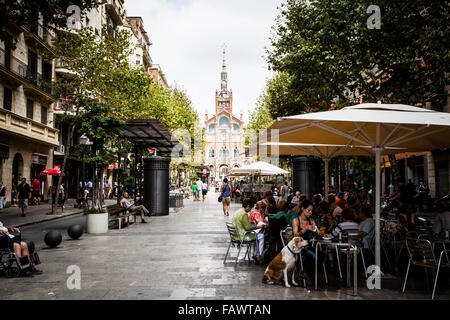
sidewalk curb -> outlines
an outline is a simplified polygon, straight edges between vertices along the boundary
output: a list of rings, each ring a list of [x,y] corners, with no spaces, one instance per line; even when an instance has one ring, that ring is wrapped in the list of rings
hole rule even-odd
[[[22,227],[36,224],[44,222],[46,222],[71,216],[83,213],[83,211],[76,211],[78,212],[69,213],[65,215],[53,215],[55,216],[50,215],[48,215],[53,217],[47,219],[31,222],[24,223],[20,224],[14,225],[14,227]]]

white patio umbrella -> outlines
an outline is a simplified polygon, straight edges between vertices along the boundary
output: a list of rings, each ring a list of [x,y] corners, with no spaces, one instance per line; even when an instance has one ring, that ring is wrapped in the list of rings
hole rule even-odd
[[[277,155],[300,156],[314,156],[319,157],[324,161],[325,167],[325,199],[328,198],[329,174],[329,162],[332,158],[340,156],[371,156],[373,155],[370,147],[355,145],[329,145],[321,144],[299,143],[268,142],[267,142],[263,143],[259,145],[267,148],[265,151],[272,156]],[[398,148],[388,147],[387,150],[390,153],[402,152],[403,148]]]
[[[365,103],[334,111],[318,112],[279,118],[269,129],[276,129],[277,138],[272,140],[284,143],[306,143],[313,144],[356,145],[370,149],[375,156],[376,163],[375,214],[375,262],[380,267],[380,201],[381,197],[380,182],[380,154],[395,153],[395,148],[399,148],[397,152],[418,151],[428,151],[438,149],[446,149],[450,147],[450,113],[443,113],[407,105],[393,104],[381,104]]]
[[[230,175],[237,176],[241,175],[245,176],[246,175],[263,176],[282,175],[287,174],[290,172],[276,166],[266,162],[260,161],[244,166],[240,168],[234,168],[230,171]]]

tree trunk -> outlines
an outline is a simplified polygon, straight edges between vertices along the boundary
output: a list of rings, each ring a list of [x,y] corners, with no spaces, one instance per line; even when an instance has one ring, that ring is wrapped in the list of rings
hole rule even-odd
[[[63,162],[61,166],[60,174],[58,178],[58,180],[57,187],[53,196],[52,211],[52,215],[56,215],[57,214],[57,210],[59,191],[60,187],[62,183],[63,174],[65,170],[67,160],[69,152],[70,142],[73,136],[74,131],[75,127],[71,124],[69,131],[69,135],[67,139],[66,138],[66,142],[64,150],[64,155]]]

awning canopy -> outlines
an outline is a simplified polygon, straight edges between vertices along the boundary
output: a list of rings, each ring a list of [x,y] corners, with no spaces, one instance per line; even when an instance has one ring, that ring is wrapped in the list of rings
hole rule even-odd
[[[155,119],[130,119],[125,126],[123,133],[120,137],[132,142],[137,145],[155,148],[160,153],[171,153],[174,147],[178,148],[180,153],[183,149],[183,147],[179,142],[159,120]]]
[[[248,175],[265,176],[279,175],[288,174],[289,172],[269,163],[260,161],[244,166],[240,168],[233,168],[230,172],[230,176],[244,176]]]

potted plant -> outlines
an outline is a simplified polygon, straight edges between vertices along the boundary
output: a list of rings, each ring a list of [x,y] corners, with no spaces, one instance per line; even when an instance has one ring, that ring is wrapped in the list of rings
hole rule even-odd
[[[86,208],[88,209],[84,209],[84,212],[87,216],[87,232],[91,234],[96,234],[107,233],[108,231],[108,214],[105,210],[96,208]]]

